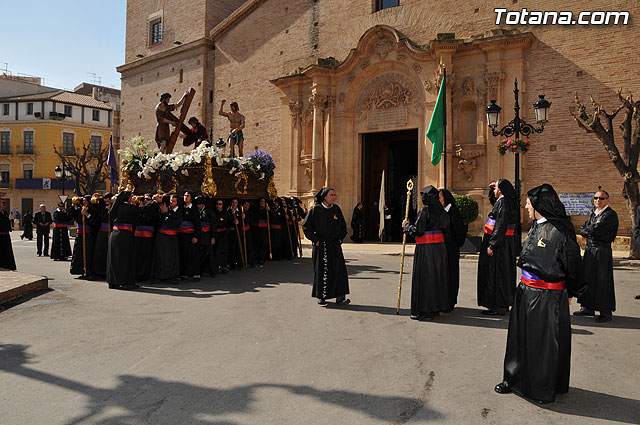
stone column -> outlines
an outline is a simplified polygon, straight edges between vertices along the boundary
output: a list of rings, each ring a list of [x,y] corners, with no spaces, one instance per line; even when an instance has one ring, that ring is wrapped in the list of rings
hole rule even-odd
[[[291,157],[291,164],[292,166],[290,182],[290,192],[298,192],[299,188],[298,184],[300,163],[301,139],[301,134],[303,130],[301,126],[301,120],[302,102],[297,100],[289,102],[289,109],[291,117],[291,130],[290,135]]]
[[[312,192],[316,192],[323,186],[322,173],[322,169],[324,152],[323,111],[326,100],[326,96],[315,93],[308,99],[313,108],[313,127],[312,150]]]
[[[330,186],[332,162],[336,159],[333,158],[334,154],[331,149],[334,142],[333,122],[333,118],[335,102],[335,96],[327,96],[326,123],[325,122],[326,129],[325,133],[324,150],[325,181],[324,186],[326,187]]]

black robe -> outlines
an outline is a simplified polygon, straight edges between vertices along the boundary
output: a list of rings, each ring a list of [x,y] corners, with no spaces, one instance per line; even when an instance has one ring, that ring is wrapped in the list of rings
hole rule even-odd
[[[216,243],[214,247],[214,251],[215,263],[218,269],[222,272],[226,271],[228,263],[229,251],[229,238],[230,216],[227,211],[221,211],[215,210],[216,232]]]
[[[111,210],[111,221],[113,224],[109,245],[107,261],[107,282],[111,285],[131,286],[136,284],[136,258],[134,250],[134,230],[140,218],[141,210],[139,207],[126,203],[130,194],[129,192],[121,192],[117,197]],[[117,199],[122,197],[127,199],[121,199]]]
[[[10,239],[11,223],[9,217],[2,211],[0,211],[0,268],[11,270],[16,270],[16,264],[12,248],[11,237]]]
[[[431,212],[425,205],[419,212],[414,225],[408,224],[404,227],[404,232],[411,236],[417,237],[413,263],[411,301],[411,315],[418,317],[450,309],[448,282],[447,253],[444,236],[449,231],[449,218],[443,210],[440,214]],[[429,243],[421,243],[423,239]]]
[[[317,204],[311,208],[303,223],[303,230],[305,235],[313,244],[312,258],[314,266],[314,282],[311,296],[320,299],[330,299],[340,297],[349,294],[348,274],[341,246],[343,240],[347,233],[346,222],[339,206],[334,205],[327,209],[323,204]]]
[[[353,232],[350,238],[353,241],[359,243],[363,242],[363,237],[364,217],[363,210],[355,207],[352,215],[351,224],[350,222]]]
[[[232,269],[241,269],[244,265],[244,253],[242,235],[241,213],[239,209],[232,211],[230,208],[227,212],[229,217],[228,222],[229,229],[228,233],[229,247],[229,256],[228,260],[229,264]],[[234,224],[237,219],[238,225]]]
[[[294,255],[293,246],[293,241],[294,237],[291,223],[291,219],[290,215],[288,208],[282,208],[282,213],[279,217],[280,221],[279,222],[281,229],[280,258],[285,259],[292,260]]]
[[[215,246],[211,242],[216,240],[217,234],[217,222],[215,214],[210,208],[199,209],[199,213],[201,228],[201,237],[198,242],[198,247],[200,254],[200,274],[206,272],[212,277],[216,275],[217,269],[215,258]]]
[[[92,269],[93,275],[105,277],[107,273],[107,268],[106,270],[109,240],[109,211],[108,207],[99,208],[100,221],[100,225],[96,230],[97,233],[95,239],[94,250],[92,264]]]
[[[267,217],[268,211],[264,208],[259,208],[254,216],[253,229],[253,241],[256,261],[261,264],[269,259],[269,239]],[[270,216],[268,220],[272,220]]]
[[[33,216],[29,213],[25,213],[23,217],[23,234],[20,236],[23,238],[27,238],[28,240],[32,240],[33,238]]]
[[[281,208],[272,208],[270,211],[270,225],[272,252],[272,260],[282,260],[282,247],[283,243],[282,239],[283,235],[283,231],[287,232],[286,231],[281,224],[284,219],[284,210]]]
[[[447,214],[449,221],[449,231],[445,235],[445,242],[447,253],[448,275],[449,305],[452,309],[457,303],[457,298],[459,290],[460,278],[460,268],[459,264],[460,256],[460,248],[464,243],[466,239],[466,231],[463,219],[458,209],[452,204]]]
[[[154,243],[151,276],[162,281],[180,277],[180,255],[178,241],[178,230],[183,218],[179,207],[174,211],[170,208],[167,213],[160,213],[158,216],[158,229]]]
[[[136,226],[134,236],[134,240],[136,260],[136,271],[137,281],[142,282],[147,281],[151,275],[151,271],[154,245],[155,227],[158,221],[159,207],[155,201],[149,204],[141,207],[140,220]]]
[[[71,219],[65,211],[60,210],[56,210],[53,215],[53,232],[50,258],[54,260],[63,260],[72,255],[68,229],[68,223]],[[48,230],[45,237],[48,239]]]
[[[611,207],[607,207],[597,216],[593,211],[582,227],[581,234],[587,241],[583,262],[587,287],[587,291],[578,301],[586,309],[609,313],[616,310],[613,267],[613,261],[611,244],[617,235],[618,225],[618,215]]]
[[[183,217],[179,229],[178,238],[180,254],[180,273],[182,277],[191,277],[195,275],[199,275],[200,263],[200,253],[197,242],[193,243],[192,239],[195,238],[199,240],[201,236],[201,228],[199,212],[195,204],[191,204],[190,209],[185,206],[181,208]]]
[[[77,224],[77,231],[73,249],[73,257],[70,268],[71,275],[81,275],[88,276],[92,274],[92,264],[96,238],[96,229],[99,225],[100,221],[100,213],[92,204],[86,208],[89,212],[90,216],[85,218],[84,223],[85,228],[83,231],[82,208],[79,207],[70,209],[70,214]],[[84,251],[86,248],[86,274],[85,272]],[[86,245],[83,249],[83,240],[86,240]]]
[[[493,203],[493,209],[489,214],[480,250],[478,263],[477,284],[478,305],[483,306],[491,310],[506,309],[512,305],[517,279],[516,261],[517,251],[517,243],[514,230],[517,219],[517,210],[514,202],[504,195]],[[492,247],[493,256],[488,256],[487,247]],[[492,232],[489,220],[496,220]],[[491,192],[490,200],[494,199]]]
[[[542,402],[553,402],[557,393],[566,393],[569,388],[569,382],[571,347],[571,328],[568,297],[580,295],[584,291],[583,274],[579,247],[575,241],[561,232],[548,221],[539,224],[534,222],[524,243],[518,264],[523,269],[523,278],[516,290],[514,303],[510,314],[504,368],[504,379],[510,389],[521,396]],[[546,282],[566,282],[566,289],[541,289],[526,283],[527,272]]]

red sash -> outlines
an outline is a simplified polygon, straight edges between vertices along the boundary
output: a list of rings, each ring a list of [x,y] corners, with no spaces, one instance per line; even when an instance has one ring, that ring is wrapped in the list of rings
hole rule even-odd
[[[541,279],[532,273],[522,269],[522,276],[521,280],[525,285],[536,288],[540,289],[555,290],[561,290],[566,289],[566,281],[554,282],[547,282]]]
[[[113,226],[113,230],[124,230],[128,231],[133,232],[133,225],[131,224],[127,224],[119,223],[121,224],[116,224]]]
[[[441,230],[437,230],[435,231],[429,231],[420,236],[415,236],[416,244],[423,244],[444,243],[444,236]]]
[[[174,236],[178,234],[178,231],[173,229],[169,229],[161,227],[158,230],[159,233],[171,236]]]
[[[489,218],[488,218],[486,223],[484,227],[484,233],[491,235],[493,232],[495,226],[496,220]],[[515,224],[509,224],[507,227],[506,235],[509,236],[513,236],[515,233]]]

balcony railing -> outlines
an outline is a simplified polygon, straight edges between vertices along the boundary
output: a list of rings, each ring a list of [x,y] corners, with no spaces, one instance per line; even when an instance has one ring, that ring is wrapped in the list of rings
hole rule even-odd
[[[77,154],[76,148],[75,147],[71,147],[57,146],[56,149],[59,152],[65,155],[70,156],[76,156]]]

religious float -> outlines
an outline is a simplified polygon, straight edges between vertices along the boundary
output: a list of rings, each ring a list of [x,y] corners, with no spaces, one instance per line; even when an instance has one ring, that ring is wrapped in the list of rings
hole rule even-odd
[[[176,193],[181,194],[188,190],[197,192],[208,198],[220,198],[229,199],[235,197],[247,199],[257,199],[261,197],[275,198],[277,194],[273,180],[275,164],[271,156],[262,150],[255,151],[243,157],[229,157],[220,148],[203,143],[194,150],[168,153],[162,153],[149,142],[138,136],[124,143],[124,148],[118,151],[122,161],[121,179],[119,190],[130,190],[139,193]]]

